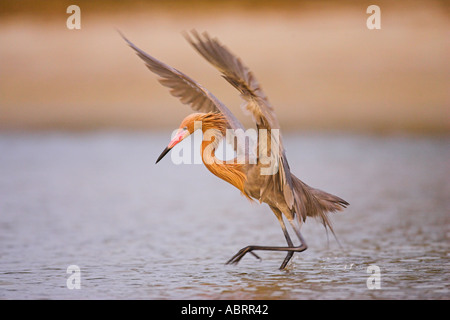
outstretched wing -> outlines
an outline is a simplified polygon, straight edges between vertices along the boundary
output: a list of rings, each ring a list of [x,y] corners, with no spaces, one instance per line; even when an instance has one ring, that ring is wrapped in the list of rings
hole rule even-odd
[[[180,99],[182,103],[190,105],[194,111],[203,112],[220,112],[224,115],[232,129],[243,129],[243,127],[239,120],[233,115],[229,109],[210,92],[198,83],[183,73],[151,56],[136,46],[121,33],[119,32],[123,38],[127,43],[145,63],[149,69],[160,77],[159,82],[163,85],[169,88],[172,95]]]
[[[245,107],[252,115],[258,129],[266,129],[273,133],[273,129],[279,129],[280,127],[274,110],[253,74],[240,60],[215,38],[211,38],[207,33],[200,34],[194,30],[191,32],[192,37],[186,33],[185,38],[201,55],[221,72],[223,77],[240,92],[241,96],[245,101]],[[284,195],[285,200],[288,206],[295,211],[295,207],[298,207],[299,199],[294,195],[292,178],[280,136],[275,146],[271,141],[269,148],[272,154],[276,151],[278,170],[276,174],[267,175],[265,186],[261,186],[261,191],[260,200],[263,202],[265,197],[269,197],[272,191],[277,192],[281,191]]]
[[[250,111],[258,127],[267,129],[274,128],[279,128],[279,124],[273,109],[255,77],[251,71],[243,64],[241,60],[232,53],[216,39],[212,39],[206,32],[201,35],[193,29],[192,33],[193,39],[186,32],[184,35],[187,40],[201,55],[221,72],[223,77],[241,93],[241,97],[246,101],[245,108]]]

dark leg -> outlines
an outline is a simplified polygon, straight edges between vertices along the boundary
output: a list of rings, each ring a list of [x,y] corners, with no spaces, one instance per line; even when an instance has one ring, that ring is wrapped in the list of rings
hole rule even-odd
[[[302,245],[295,247],[288,247],[266,246],[257,246],[251,245],[243,248],[228,261],[227,264],[236,264],[241,260],[244,255],[250,252],[251,254],[253,250],[279,251],[286,251],[289,253],[288,254],[280,267],[280,269],[284,269],[286,265],[292,256],[294,252],[300,252],[305,251],[307,247],[303,245]]]
[[[307,249],[307,245],[306,242],[300,232],[300,228],[299,226],[295,224],[293,220],[291,220],[289,221],[295,232],[300,242],[300,246],[298,247],[302,247],[305,248],[301,251],[303,251]]]
[[[284,235],[289,247],[294,247],[292,240],[290,238],[289,233],[288,233],[281,214],[276,216],[278,219]],[[288,252],[284,260],[279,269],[281,270],[285,269],[286,266],[292,257],[294,253],[293,251],[288,251]]]
[[[288,247],[268,246],[256,246],[252,245],[243,248],[229,260],[228,259],[227,264],[236,264],[242,259],[245,254],[250,253],[254,255],[253,250],[279,251],[287,251],[287,254],[283,262],[280,267],[281,270],[285,268],[295,252],[301,252],[307,249],[307,246],[300,232],[298,227],[291,221],[290,222],[296,233],[300,241],[300,246],[294,246],[292,242],[288,233],[282,217],[282,214],[277,208],[271,207],[277,217],[279,221],[288,245]]]

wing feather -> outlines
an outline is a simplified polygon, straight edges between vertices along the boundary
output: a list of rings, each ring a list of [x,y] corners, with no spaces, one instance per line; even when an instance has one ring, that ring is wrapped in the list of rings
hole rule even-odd
[[[242,61],[230,51],[215,38],[211,38],[206,32],[200,35],[197,31],[193,30],[190,35],[185,32],[185,38],[194,48],[201,55],[221,72],[224,79],[226,80],[240,92],[241,96],[245,102],[243,107],[251,113],[258,129],[266,129],[271,132],[272,130],[280,128],[276,115],[273,108],[269,102],[267,97],[250,69],[244,65]],[[271,192],[281,191],[288,206],[294,211],[297,206],[293,191],[293,184],[289,167],[282,142],[281,135],[275,144],[270,146],[269,153],[276,149],[278,168],[278,172],[272,176],[268,175],[260,191],[260,200],[264,201],[264,197],[270,197]]]
[[[194,111],[207,113],[208,112],[221,112],[227,120],[231,129],[243,129],[243,127],[239,120],[233,115],[229,109],[210,92],[198,83],[180,71],[162,62],[143,51],[126,38],[123,34],[119,32],[123,38],[127,43],[145,63],[149,69],[160,77],[159,82],[170,89],[170,93],[174,96],[180,99],[183,104],[189,104]]]
[[[279,128],[279,124],[273,109],[261,87],[251,71],[243,64],[241,60],[232,53],[216,39],[211,38],[207,33],[200,34],[193,29],[191,38],[189,34],[185,33],[185,37],[190,44],[209,62],[221,72],[224,79],[226,80],[240,92],[241,96],[245,100],[244,108],[250,111],[258,128]]]

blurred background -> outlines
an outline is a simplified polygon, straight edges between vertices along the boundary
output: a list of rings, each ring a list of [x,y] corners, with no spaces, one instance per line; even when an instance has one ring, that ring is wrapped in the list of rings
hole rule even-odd
[[[41,1],[0,1],[0,299],[420,299],[450,299],[450,146],[449,1],[357,1],[221,0],[115,1],[111,0]],[[286,245],[278,222],[266,205],[250,205],[235,188],[212,175],[201,165],[174,165],[168,156],[155,166],[155,160],[168,143],[171,133],[191,110],[172,97],[121,38],[117,29],[143,50],[192,77],[216,95],[245,125],[252,126],[251,119],[241,111],[239,94],[181,36],[187,30],[207,31],[240,57],[253,72],[275,108],[281,127],[291,171],[306,183],[342,197],[350,203],[349,209],[332,215],[333,226],[341,245],[309,218],[301,231],[310,248],[295,258],[286,271],[277,270],[285,254],[261,251],[261,263],[247,256],[236,266],[223,265],[233,254],[246,245]],[[81,30],[68,30],[66,8],[73,3],[81,8]],[[381,30],[368,30],[366,8],[373,3],[381,8]],[[81,290],[68,290],[66,269],[72,264],[81,268]],[[369,290],[366,282],[371,264],[381,269],[381,290]]]
[[[190,111],[169,94],[127,46],[115,30],[120,29],[131,41],[154,56],[186,73],[205,86],[240,116],[240,100],[235,91],[220,76],[217,71],[199,56],[182,37],[181,32],[193,29],[216,36],[246,63],[257,77],[276,109],[283,130],[330,130],[385,133],[390,132],[447,133],[450,127],[449,114],[449,25],[448,4],[444,1],[378,1],[382,14],[381,30],[369,30],[366,26],[368,1],[165,1],[76,1],[81,10],[81,30],[69,30],[66,26],[68,1],[5,1],[1,3],[0,46],[0,129],[62,129],[77,130],[106,128],[145,129],[173,128]]]

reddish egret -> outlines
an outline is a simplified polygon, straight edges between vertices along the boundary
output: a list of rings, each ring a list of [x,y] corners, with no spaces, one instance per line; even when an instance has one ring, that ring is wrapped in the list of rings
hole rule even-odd
[[[243,107],[251,113],[259,133],[266,130],[265,141],[259,141],[261,134],[258,135],[257,147],[265,146],[264,152],[275,157],[275,169],[272,174],[262,174],[262,169],[267,167],[267,163],[262,163],[259,152],[255,162],[243,161],[223,161],[216,158],[215,150],[229,129],[243,133],[244,127],[225,105],[204,87],[183,73],[156,59],[140,49],[122,35],[128,44],[145,63],[150,70],[159,76],[160,83],[170,89],[171,94],[180,99],[182,103],[189,105],[196,113],[191,114],[182,121],[176,134],[156,161],[159,162],[174,146],[193,133],[197,129],[212,132],[211,139],[202,141],[201,149],[202,161],[210,172],[239,189],[242,195],[249,199],[267,203],[279,221],[288,246],[267,246],[251,245],[241,248],[226,264],[237,264],[245,254],[250,253],[259,259],[259,257],[254,251],[262,250],[287,252],[286,256],[279,269],[284,269],[295,252],[301,252],[307,249],[307,245],[300,231],[300,227],[307,217],[312,217],[317,219],[334,234],[328,215],[329,212],[339,211],[349,205],[346,201],[336,196],[309,186],[292,174],[288,164],[284,148],[280,136],[274,142],[268,138],[280,128],[274,110],[253,74],[240,60],[215,38],[211,38],[207,33],[199,34],[195,31],[190,34],[185,34],[187,41],[209,62],[220,71],[225,79],[238,90],[244,102]],[[284,219],[289,222],[299,241],[299,245],[294,245],[285,224]],[[201,121],[201,127],[194,127],[194,121]],[[248,156],[249,148],[244,148],[244,155]]]

